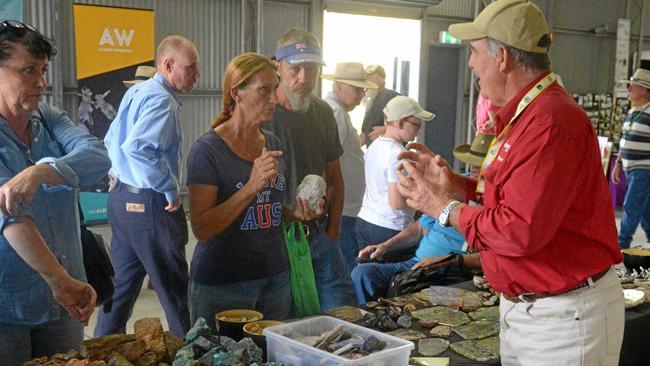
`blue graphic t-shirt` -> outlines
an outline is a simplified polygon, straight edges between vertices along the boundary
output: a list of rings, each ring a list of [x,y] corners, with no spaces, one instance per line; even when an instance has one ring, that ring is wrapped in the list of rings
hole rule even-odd
[[[282,231],[282,206],[285,196],[284,160],[279,157],[280,173],[264,187],[225,231],[197,244],[191,264],[190,277],[196,283],[208,285],[219,283],[229,283],[263,278],[278,274],[289,269],[289,264]],[[244,186],[249,179],[253,163],[241,158],[233,152],[215,131],[211,130],[203,135],[193,144],[187,163],[187,184],[198,184],[211,185],[218,188],[217,205],[221,204]],[[279,139],[270,131],[263,131],[266,139],[266,149],[271,150],[281,150]]]

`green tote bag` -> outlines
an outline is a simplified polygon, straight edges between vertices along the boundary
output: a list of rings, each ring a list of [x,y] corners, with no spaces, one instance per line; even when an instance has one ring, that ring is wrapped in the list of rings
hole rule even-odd
[[[301,222],[296,222],[284,225],[283,230],[289,258],[291,271],[291,290],[298,316],[303,317],[318,314],[320,314],[320,306],[316,286],[309,245]]]

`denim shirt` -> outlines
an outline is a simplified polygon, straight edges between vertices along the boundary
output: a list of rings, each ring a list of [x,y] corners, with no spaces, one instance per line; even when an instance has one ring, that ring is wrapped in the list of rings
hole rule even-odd
[[[128,89],[122,100],[115,119],[113,120],[105,138],[105,143],[113,165],[110,171],[122,182],[140,188],[150,188],[165,195],[169,204],[178,198],[180,187],[179,182],[181,175],[182,128],[180,121],[181,102],[174,90],[160,74],[155,74],[153,78],[135,85]]]
[[[83,265],[79,226],[78,203],[78,188],[95,185],[104,177],[110,167],[110,162],[105,148],[95,137],[85,133],[75,125],[63,111],[42,102],[38,107],[41,113],[35,112],[30,122],[34,138],[30,147],[22,143],[5,120],[0,116],[0,186],[32,164],[48,164],[65,180],[63,185],[40,184],[31,203],[23,203],[19,216],[13,217],[0,215],[0,323],[34,325],[58,319],[61,308],[53,299],[50,288],[38,273],[29,267],[9,244],[3,233],[5,228],[21,217],[30,216],[50,250],[71,276],[82,281],[86,279]],[[40,123],[41,116],[47,123],[52,135]]]

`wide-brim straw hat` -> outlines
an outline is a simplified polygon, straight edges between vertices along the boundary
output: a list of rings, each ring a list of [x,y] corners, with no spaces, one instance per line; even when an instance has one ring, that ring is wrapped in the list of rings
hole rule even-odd
[[[123,84],[128,87],[130,87],[138,83],[149,79],[154,76],[156,72],[156,68],[151,66],[138,66],[136,70],[134,80],[123,81]]]
[[[621,80],[620,83],[639,85],[646,88],[650,89],[650,70],[640,68],[635,71],[632,77],[628,80]]]
[[[474,139],[471,145],[467,144],[460,145],[454,148],[453,153],[454,157],[465,163],[475,166],[481,166],[486,156],[492,141],[496,136],[493,134],[487,134],[479,133]]]
[[[321,78],[325,79],[335,81],[357,87],[371,89],[376,89],[377,85],[369,81],[368,81],[366,73],[362,64],[354,62],[337,63],[334,74],[323,74]]]

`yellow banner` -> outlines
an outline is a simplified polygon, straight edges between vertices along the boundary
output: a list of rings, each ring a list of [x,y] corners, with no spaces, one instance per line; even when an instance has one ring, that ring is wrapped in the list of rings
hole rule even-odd
[[[73,4],[76,51],[76,62],[77,80],[101,74],[133,65],[144,63],[153,60],[155,43],[154,32],[154,12],[149,10]]]

